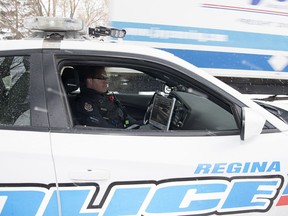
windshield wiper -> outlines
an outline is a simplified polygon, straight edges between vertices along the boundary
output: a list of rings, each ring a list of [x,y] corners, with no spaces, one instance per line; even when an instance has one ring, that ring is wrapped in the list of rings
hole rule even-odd
[[[284,100],[288,100],[288,96],[282,97],[284,96],[275,95],[271,95],[271,96],[264,98],[255,98],[252,100],[267,101],[271,102],[275,101]]]

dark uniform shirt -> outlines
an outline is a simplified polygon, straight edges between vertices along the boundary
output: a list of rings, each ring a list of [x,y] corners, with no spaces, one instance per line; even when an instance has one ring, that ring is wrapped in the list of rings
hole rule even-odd
[[[132,124],[136,122],[132,117],[128,116],[126,111],[124,107],[120,103],[113,94],[105,93],[100,93],[96,90],[85,88],[81,88],[81,93],[76,101],[76,117],[79,123],[83,125],[92,126],[102,127],[117,128],[125,128]]]

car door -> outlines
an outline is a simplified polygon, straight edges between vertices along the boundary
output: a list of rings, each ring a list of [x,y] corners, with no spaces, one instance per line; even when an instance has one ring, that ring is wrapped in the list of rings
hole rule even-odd
[[[0,215],[46,215],[50,214],[57,215],[58,211],[56,192],[56,181],[51,151],[50,139],[46,104],[44,94],[44,87],[42,69],[42,54],[38,51],[29,50],[25,51],[0,51],[0,135],[1,139],[0,148]]]
[[[61,56],[61,64],[55,66],[55,75],[52,90],[48,96],[48,107],[56,104],[62,109],[53,109],[49,115],[55,122],[55,127],[51,134],[51,140],[59,188],[62,215],[79,215],[83,214],[100,215],[183,215],[238,214],[251,212],[256,215],[260,212],[269,215],[284,215],[287,210],[287,158],[284,150],[287,144],[287,135],[278,128],[285,128],[281,121],[251,102],[243,101],[234,96],[226,91],[227,87],[221,88],[207,79],[196,73],[192,75],[184,68],[168,62],[156,63],[148,57],[138,56],[120,56],[117,52],[117,59],[105,57],[105,62],[98,52],[92,57],[93,53],[82,59],[82,64],[93,59],[95,64],[110,64],[114,66],[136,68],[147,72],[154,69],[158,72],[151,75],[168,80],[176,85],[167,91],[175,89],[182,90],[193,83],[197,88],[186,89],[184,102],[194,103],[195,107],[191,107],[201,118],[197,120],[209,129],[188,127],[193,124],[193,118],[184,130],[177,129],[165,131],[144,129],[132,130],[88,127],[84,125],[73,125],[72,114],[63,86],[59,85],[61,74],[60,70],[64,65],[75,64],[75,59],[81,59],[74,50],[70,52],[75,56]],[[261,124],[264,115],[267,121]],[[64,92],[56,95],[52,92]],[[222,116],[228,121],[221,121]],[[211,117],[210,125],[207,116]],[[252,137],[248,138],[249,132]]]

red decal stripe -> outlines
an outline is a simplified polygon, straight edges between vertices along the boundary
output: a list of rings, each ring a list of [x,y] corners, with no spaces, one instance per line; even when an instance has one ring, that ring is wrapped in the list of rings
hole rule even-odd
[[[261,9],[247,8],[243,7],[231,6],[225,5],[209,4],[205,4],[204,2],[203,6],[206,7],[208,7],[224,9],[232,9],[241,11],[254,12],[266,13],[282,15],[288,15],[288,13],[280,11],[267,10]]]
[[[277,204],[277,206],[279,206],[288,205],[288,195],[284,196],[282,196],[279,200]]]

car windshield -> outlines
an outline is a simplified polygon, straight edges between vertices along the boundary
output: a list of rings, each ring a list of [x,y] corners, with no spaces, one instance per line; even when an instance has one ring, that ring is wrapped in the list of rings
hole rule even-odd
[[[262,102],[258,101],[254,101],[258,104],[277,117],[287,124],[288,124],[288,110],[283,109],[278,107],[274,105],[269,104]]]

